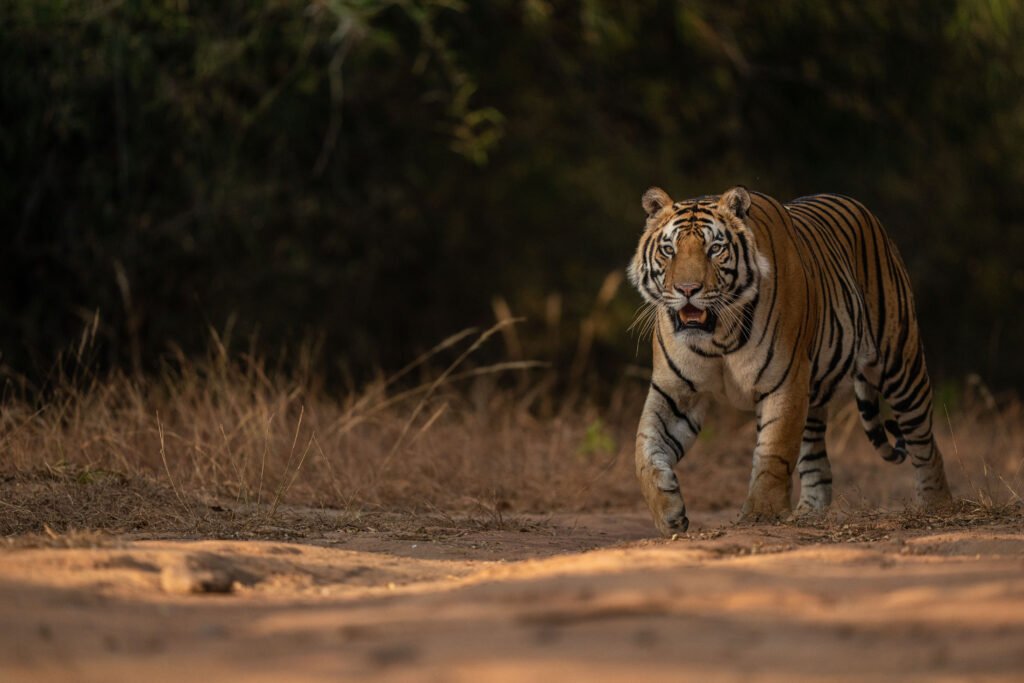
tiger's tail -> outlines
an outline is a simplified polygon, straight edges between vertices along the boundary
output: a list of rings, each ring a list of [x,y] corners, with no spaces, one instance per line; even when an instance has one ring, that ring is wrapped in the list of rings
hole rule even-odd
[[[896,421],[891,419],[884,422],[884,430],[880,415],[879,391],[867,381],[863,374],[857,373],[854,382],[854,390],[858,410],[863,428],[869,440],[884,460],[896,464],[902,463],[907,457],[906,441]],[[890,444],[885,432],[886,430],[895,438],[895,445]]]

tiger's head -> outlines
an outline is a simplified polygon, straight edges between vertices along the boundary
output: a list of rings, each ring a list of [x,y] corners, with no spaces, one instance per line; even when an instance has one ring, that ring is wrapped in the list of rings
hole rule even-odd
[[[642,206],[647,215],[646,226],[634,258],[628,269],[629,279],[650,306],[667,311],[677,334],[713,333],[720,319],[730,322],[741,321],[741,308],[756,297],[760,279],[769,272],[769,260],[758,250],[753,233],[746,224],[751,203],[749,192],[744,187],[734,187],[720,196],[674,202],[664,190],[654,187],[643,193]]]

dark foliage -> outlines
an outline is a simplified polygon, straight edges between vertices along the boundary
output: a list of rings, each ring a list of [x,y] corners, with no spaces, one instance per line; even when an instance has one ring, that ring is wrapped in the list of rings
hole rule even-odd
[[[678,2],[503,0],[287,0],[248,2],[13,0],[0,9],[0,150],[5,174],[0,193],[5,235],[0,284],[0,346],[8,373],[38,379],[99,310],[104,363],[147,371],[173,346],[193,354],[208,345],[208,328],[230,329],[267,351],[319,337],[326,357],[362,375],[370,368],[393,365],[459,327],[490,321],[495,295],[539,322],[522,330],[529,351],[557,358],[575,348],[575,332],[606,275],[627,263],[640,227],[639,195],[655,183],[679,196],[712,193],[739,182],[785,199],[821,190],[858,196],[884,218],[912,271],[933,371],[949,381],[975,371],[997,386],[1024,388],[1024,321],[1016,314],[1024,287],[1024,7],[1000,1]],[[625,330],[638,299],[623,287],[609,304],[590,368],[595,377],[612,376],[636,351]],[[555,311],[560,343],[541,323]]]

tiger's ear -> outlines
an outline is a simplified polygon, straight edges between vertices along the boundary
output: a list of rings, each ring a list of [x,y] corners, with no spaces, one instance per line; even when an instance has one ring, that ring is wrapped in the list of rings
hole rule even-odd
[[[642,205],[643,209],[649,217],[655,215],[663,208],[673,203],[669,195],[663,189],[656,187],[651,187],[642,195]]]
[[[751,198],[746,188],[742,186],[737,186],[722,194],[719,200],[718,208],[723,211],[731,214],[742,220],[747,216],[751,203]]]

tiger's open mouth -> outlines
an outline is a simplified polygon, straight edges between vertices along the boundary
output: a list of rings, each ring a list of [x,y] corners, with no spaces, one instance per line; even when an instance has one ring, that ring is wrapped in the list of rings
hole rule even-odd
[[[681,309],[677,311],[673,317],[673,321],[677,332],[689,329],[693,329],[711,332],[714,328],[716,320],[714,313],[706,309],[701,309],[691,304],[688,304]]]

